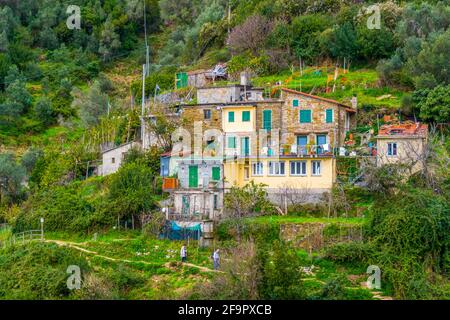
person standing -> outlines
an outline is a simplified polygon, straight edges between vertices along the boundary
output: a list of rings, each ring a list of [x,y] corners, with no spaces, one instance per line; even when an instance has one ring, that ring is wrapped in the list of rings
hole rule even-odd
[[[183,245],[180,252],[181,260],[182,262],[186,262],[187,260],[187,250],[185,245]]]
[[[215,250],[213,254],[214,270],[218,270],[220,266],[220,262],[219,249]]]

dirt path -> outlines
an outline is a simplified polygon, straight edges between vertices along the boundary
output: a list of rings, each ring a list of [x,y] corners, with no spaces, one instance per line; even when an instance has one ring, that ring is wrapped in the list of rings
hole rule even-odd
[[[119,259],[110,257],[103,255],[98,254],[98,252],[92,251],[78,246],[86,243],[77,243],[65,241],[57,240],[45,240],[45,242],[55,243],[60,246],[64,246],[72,248],[85,253],[90,254],[96,257],[115,262],[136,263],[140,263],[148,265],[160,265],[157,263],[147,261],[137,260],[139,261],[124,259]],[[196,268],[204,272],[222,272],[215,270],[209,268],[189,263],[184,263],[182,264],[191,267]],[[164,267],[169,268],[170,261],[163,265]]]
[[[191,267],[196,268],[197,268],[202,271],[206,272],[223,273],[225,273],[222,271],[211,269],[207,267],[201,266],[186,262],[183,262],[182,265]],[[170,261],[163,265],[167,268],[170,268]]]
[[[382,292],[376,291],[371,291],[373,298],[375,298],[381,300],[393,300],[393,297],[389,296],[384,296],[383,297]],[[368,289],[367,284],[366,282],[361,282],[360,284],[362,288]]]

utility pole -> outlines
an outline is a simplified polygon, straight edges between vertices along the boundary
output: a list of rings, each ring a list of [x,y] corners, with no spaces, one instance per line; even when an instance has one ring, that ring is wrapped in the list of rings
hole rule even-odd
[[[142,98],[141,117],[141,143],[144,144],[144,138],[145,124],[144,120],[145,106],[145,83],[146,67],[147,66],[143,65],[142,85]]]
[[[148,76],[149,74],[149,48],[147,40],[147,33],[146,14],[146,0],[142,0],[144,1],[144,5],[143,10],[144,10],[143,14],[144,18],[144,28],[145,38],[146,56],[146,62],[145,66],[146,66],[145,72],[145,76]]]
[[[228,35],[230,34],[231,18],[231,1],[229,0],[228,3]]]
[[[302,57],[300,57],[300,75],[303,76],[303,66]]]
[[[41,241],[45,240],[44,239],[44,230],[43,226],[44,222],[44,218],[41,217],[40,219],[41,229]]]

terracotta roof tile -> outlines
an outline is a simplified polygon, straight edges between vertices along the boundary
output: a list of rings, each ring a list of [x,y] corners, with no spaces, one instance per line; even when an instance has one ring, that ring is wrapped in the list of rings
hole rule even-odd
[[[428,131],[428,127],[426,124],[416,123],[401,123],[403,124],[384,125],[380,127],[378,136],[426,136]]]

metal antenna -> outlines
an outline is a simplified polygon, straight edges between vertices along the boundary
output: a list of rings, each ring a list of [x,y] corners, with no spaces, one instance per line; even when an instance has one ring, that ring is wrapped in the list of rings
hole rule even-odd
[[[149,74],[149,48],[147,40],[147,32],[146,13],[146,0],[142,0],[144,1],[143,9],[144,21],[144,30],[145,38],[146,56],[146,63],[145,76],[148,76]]]

